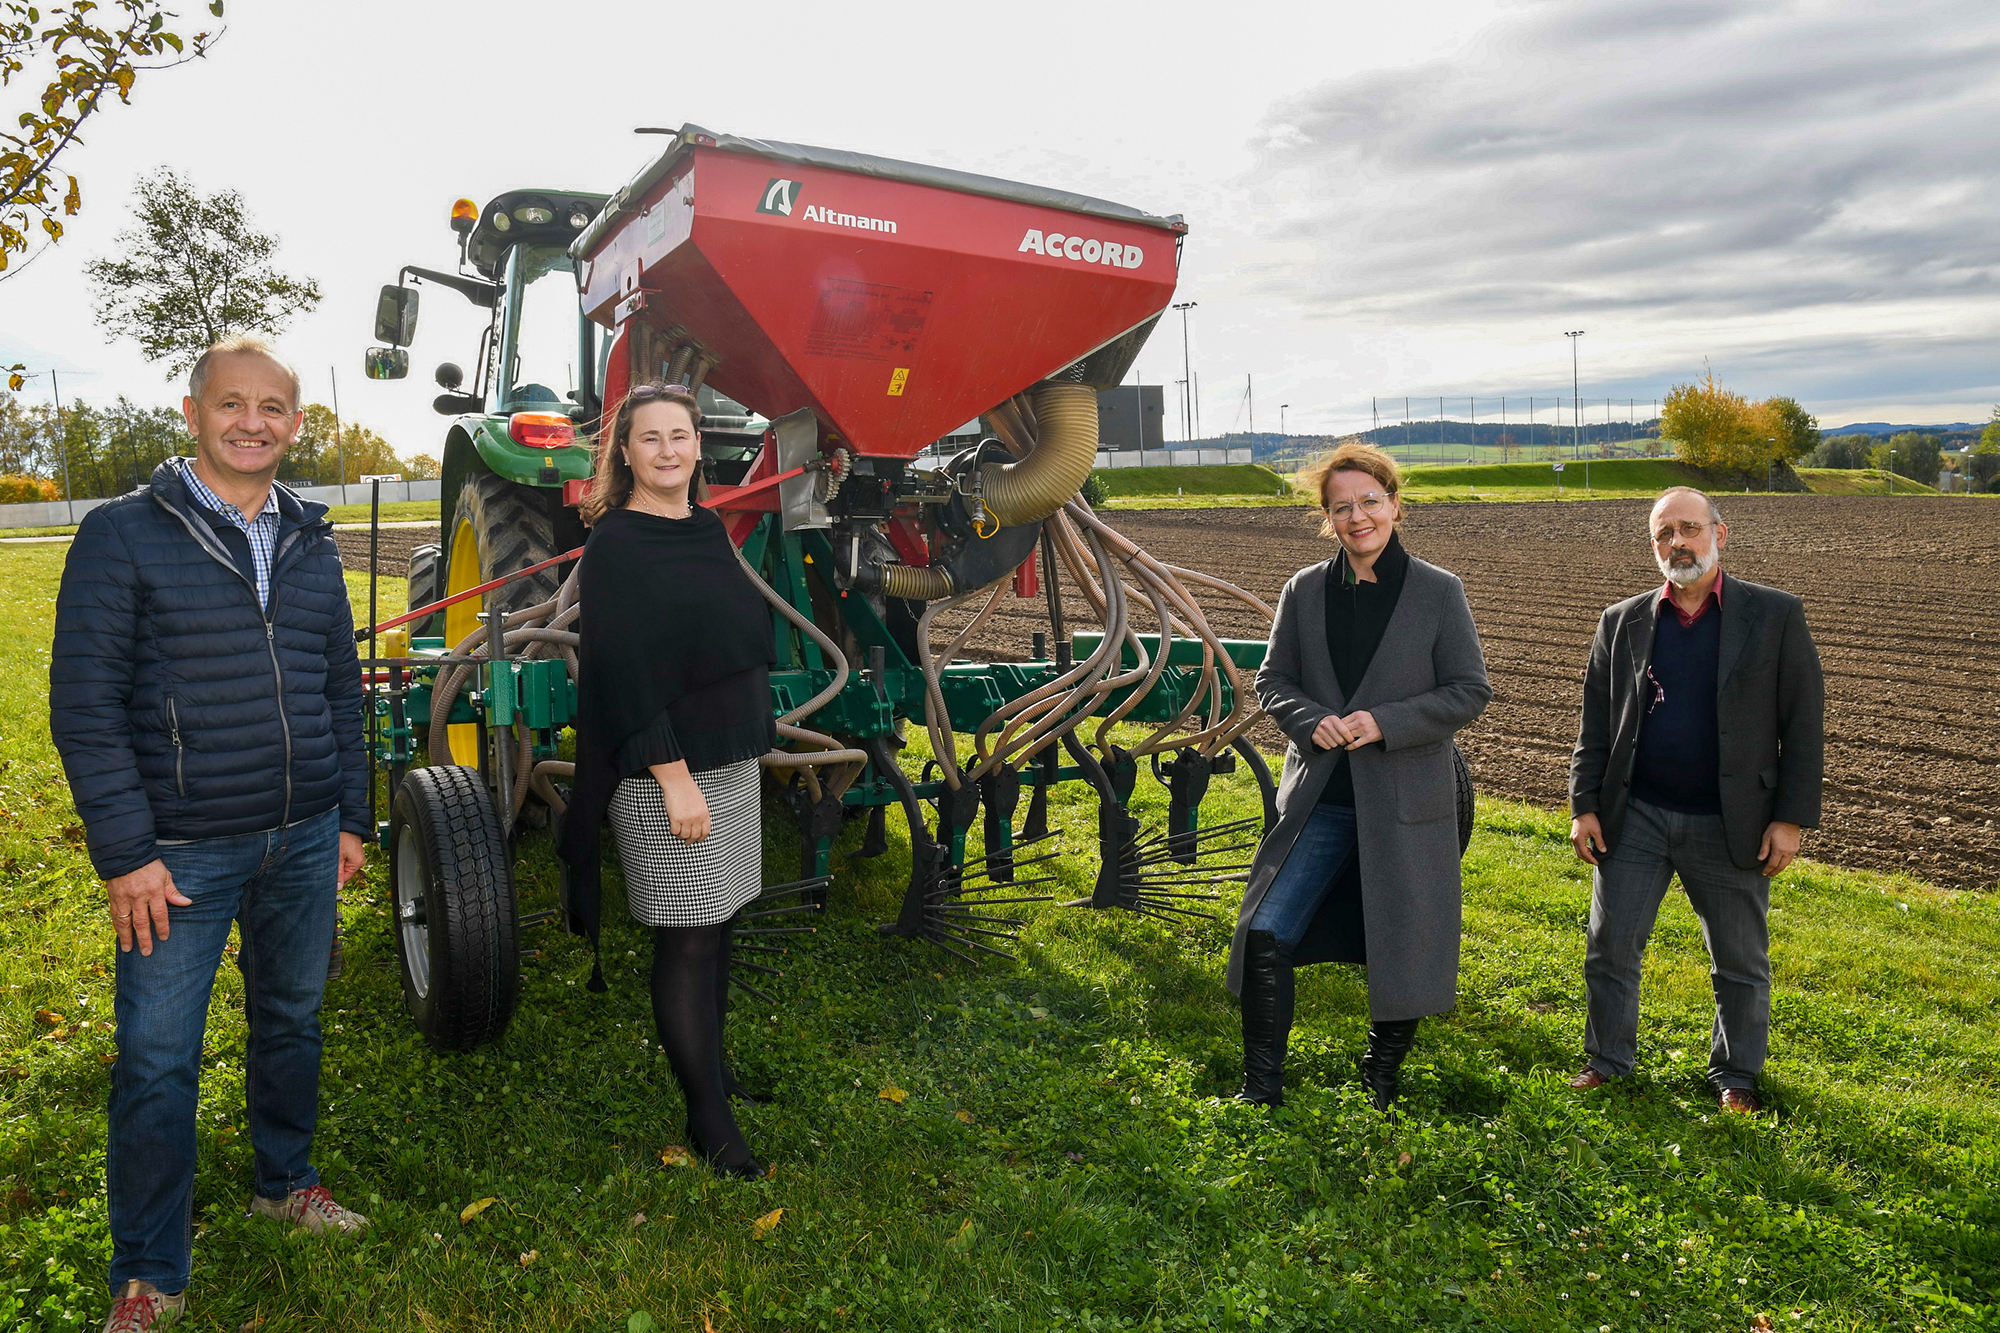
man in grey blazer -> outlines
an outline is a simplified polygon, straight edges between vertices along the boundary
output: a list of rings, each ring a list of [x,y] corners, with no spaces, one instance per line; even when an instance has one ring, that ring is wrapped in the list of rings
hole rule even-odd
[[[1572,842],[1578,856],[1595,867],[1586,956],[1588,1062],[1569,1085],[1585,1091],[1632,1072],[1636,1056],[1642,954],[1660,904],[1678,872],[1709,949],[1716,1008],[1708,1075],[1725,1112],[1761,1110],[1754,1086],[1767,1056],[1770,982],[1767,921],[1770,881],[1796,856],[1804,828],[1817,826],[1821,806],[1824,692],[1820,663],[1797,596],[1724,575],[1719,564],[1729,531],[1715,503],[1699,491],[1679,486],[1663,493],[1650,513],[1649,532],[1665,586],[1614,604],[1602,614],[1587,667],[1582,719],[1571,767]]]

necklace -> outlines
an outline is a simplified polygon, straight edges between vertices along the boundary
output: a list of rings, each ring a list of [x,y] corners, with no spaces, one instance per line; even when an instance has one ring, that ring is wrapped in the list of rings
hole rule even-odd
[[[683,502],[683,511],[677,515],[654,509],[643,503],[636,491],[628,501],[628,505],[650,515],[671,520],[688,518],[691,514],[692,507],[690,502]]]

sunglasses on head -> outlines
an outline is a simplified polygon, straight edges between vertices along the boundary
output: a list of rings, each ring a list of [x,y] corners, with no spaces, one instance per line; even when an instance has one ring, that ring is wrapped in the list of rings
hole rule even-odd
[[[662,385],[646,384],[630,391],[626,398],[626,402],[642,402],[668,394],[690,395],[692,391],[690,387],[684,384]]]

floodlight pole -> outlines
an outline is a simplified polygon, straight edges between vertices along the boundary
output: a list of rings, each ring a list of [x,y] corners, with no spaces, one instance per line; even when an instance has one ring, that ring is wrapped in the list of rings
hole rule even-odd
[[[73,495],[70,484],[67,454],[67,441],[63,426],[58,374],[52,367],[50,372],[56,416],[56,429],[57,445],[62,466],[64,495],[67,522],[74,523]]]
[[[329,371],[333,402],[332,408],[338,472],[337,481],[341,488],[340,502],[345,503],[345,487],[344,448],[341,439],[340,416],[338,403],[337,375],[334,367],[330,366]]]
[[[1194,300],[1173,304],[1172,308],[1182,313],[1183,327],[1184,373],[1184,439],[1189,442],[1193,440],[1192,388],[1191,357],[1187,312],[1198,305]]]
[[[1583,330],[1565,331],[1565,336],[1571,340],[1573,367],[1573,455],[1580,457],[1580,380],[1577,353],[1577,340],[1584,334]]]

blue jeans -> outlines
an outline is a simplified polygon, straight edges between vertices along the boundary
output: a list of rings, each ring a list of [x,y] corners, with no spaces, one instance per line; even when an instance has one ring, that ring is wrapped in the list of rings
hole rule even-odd
[[[1631,1075],[1636,1061],[1642,955],[1660,905],[1676,871],[1698,920],[1711,958],[1711,981],[1716,1007],[1707,1079],[1715,1089],[1752,1089],[1765,1063],[1768,1045],[1771,975],[1768,951],[1769,880],[1757,869],[1743,870],[1730,860],[1720,815],[1693,815],[1666,810],[1635,799],[1630,802],[1617,845],[1595,872],[1586,949],[1587,1020],[1584,1040],[1590,1066],[1608,1078]]]
[[[169,1293],[185,1289],[190,1277],[200,1064],[211,989],[233,921],[242,928],[237,963],[243,977],[248,1035],[245,1054],[246,1097],[258,1195],[273,1199],[319,1183],[309,1156],[316,1120],[322,1042],[319,1015],[336,917],[339,813],[336,809],[282,830],[161,846],[160,856],[190,906],[169,908],[169,935],[147,956],[134,950],[116,953],[116,1060],[112,1068],[106,1169],[113,1252],[109,1276],[114,1294],[130,1279],[144,1280]]]
[[[1358,848],[1356,813],[1352,806],[1316,805],[1283,864],[1254,911],[1249,930],[1270,932],[1288,955],[1300,944],[1327,894],[1355,856]]]

